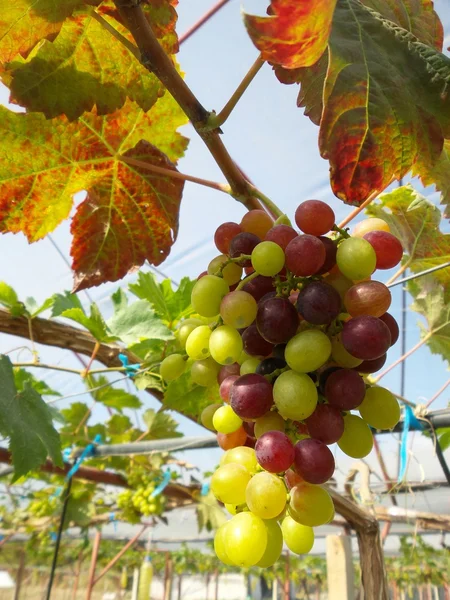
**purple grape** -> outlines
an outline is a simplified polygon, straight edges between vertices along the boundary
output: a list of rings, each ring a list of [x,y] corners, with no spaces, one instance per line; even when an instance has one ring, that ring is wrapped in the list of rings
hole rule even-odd
[[[285,356],[285,354],[286,344],[277,344],[273,349],[273,356],[277,358],[280,358],[284,360]]]
[[[232,375],[239,375],[240,373],[240,365],[237,363],[233,363],[229,365],[225,365],[221,367],[217,377],[217,380],[219,385],[228,377]]]
[[[341,367],[333,366],[327,368],[320,373],[319,378],[319,393],[324,394],[325,387],[328,377],[333,373],[339,370],[340,370]],[[308,374],[310,376],[314,374]]]
[[[254,323],[245,329],[245,330],[242,334],[243,347],[246,353],[252,356],[267,356],[272,353],[273,345],[268,342],[262,337],[258,331],[256,324]]]
[[[242,425],[248,436],[248,437],[252,438],[256,438],[254,431],[255,425],[255,423],[253,422],[248,422],[244,421]]]
[[[391,334],[389,328],[381,319],[371,316],[360,316],[351,319],[345,323],[341,335],[341,340],[346,350],[354,357],[364,360],[372,360],[378,358],[386,353],[391,343]]]
[[[305,421],[311,438],[316,439],[327,445],[335,443],[340,439],[344,431],[344,421],[339,409],[328,404],[318,404],[314,412]]]
[[[281,358],[275,357],[269,357],[260,362],[260,363],[256,368],[256,373],[263,375],[269,375],[275,371],[279,369],[283,369],[287,364],[285,360]]]
[[[347,411],[357,408],[362,402],[364,398],[366,389],[364,380],[357,372],[351,369],[340,369],[329,375],[325,385],[324,394],[330,405],[334,406],[340,410]]]
[[[289,341],[295,334],[297,330],[299,322],[298,314],[295,308],[287,298],[278,297],[274,297],[265,300],[261,300],[258,306],[258,310],[256,320],[257,327],[259,332],[264,339],[274,344],[285,343]]]
[[[391,334],[391,346],[393,346],[397,341],[399,337],[399,327],[397,321],[390,313],[386,313],[378,318],[385,323],[389,329]]]
[[[380,357],[376,359],[363,361],[359,366],[352,369],[360,373],[368,374],[375,373],[383,367],[386,362],[387,358],[387,354],[385,354]]]
[[[326,257],[325,245],[316,237],[311,235],[300,235],[292,240],[287,246],[285,251],[286,261],[286,267],[295,275],[304,277],[313,275],[322,268]]]
[[[303,478],[305,482],[313,484],[323,484],[331,478],[334,472],[335,467],[335,463],[333,455],[327,446],[322,442],[316,439],[305,439],[298,442],[295,446],[295,468],[298,474]]]
[[[268,431],[261,436],[257,441],[255,447],[256,457],[260,466],[267,471],[274,473],[280,473],[285,471],[290,468],[294,461],[295,455],[294,447],[287,435],[279,431]]]
[[[341,310],[341,299],[339,293],[330,285],[321,281],[314,281],[304,287],[298,295],[297,304],[298,311],[307,322],[318,325],[330,324],[339,314]]]
[[[241,290],[245,291],[253,296],[257,302],[266,294],[274,290],[273,281],[272,277],[267,277],[259,275],[250,281],[244,284]]]
[[[327,237],[323,236],[319,236],[319,240],[321,241],[325,248],[325,261],[323,265],[316,274],[318,275],[322,275],[329,272],[336,264],[337,245],[334,241]]]
[[[237,258],[243,254],[247,255],[251,255],[253,250],[261,241],[259,237],[251,233],[246,232],[242,232],[237,235],[231,240],[229,248],[229,254],[231,258]],[[242,266],[251,266],[251,259],[241,261]]]
[[[271,384],[261,375],[255,373],[251,373],[239,377],[234,383],[231,388],[230,399],[230,404],[236,414],[243,419],[255,419],[260,417],[267,413],[273,404],[273,389]]]

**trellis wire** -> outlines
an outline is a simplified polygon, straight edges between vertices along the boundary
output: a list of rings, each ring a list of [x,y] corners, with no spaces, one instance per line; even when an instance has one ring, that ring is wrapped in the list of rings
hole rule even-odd
[[[389,288],[415,279],[434,272],[445,268],[450,267],[450,261],[442,264],[428,269],[418,273],[409,276],[400,280],[394,282],[386,286]]]

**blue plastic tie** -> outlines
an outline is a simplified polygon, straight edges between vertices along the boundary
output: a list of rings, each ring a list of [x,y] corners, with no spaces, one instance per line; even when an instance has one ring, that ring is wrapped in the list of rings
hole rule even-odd
[[[56,542],[57,538],[57,534],[54,532],[50,532],[50,537],[52,541]]]
[[[411,427],[415,430],[419,430],[423,429],[423,425],[416,417],[413,411],[409,405],[405,405],[404,414],[403,430],[402,432],[400,452],[400,466],[398,478],[398,482],[401,482],[405,477],[407,465],[408,445],[408,434]]]
[[[170,482],[171,480],[171,474],[170,470],[168,470],[164,472],[163,478],[160,484],[156,487],[154,491],[152,492],[151,497],[155,497],[161,494]]]
[[[136,364],[132,365],[129,364],[129,360],[127,356],[123,354],[119,354],[118,357],[122,364],[128,377],[132,378],[140,368],[140,364]]]
[[[109,519],[112,524],[113,524],[114,532],[117,532],[117,520],[114,512],[111,512],[109,516]]]
[[[210,484],[209,482],[205,482],[202,484],[201,491],[201,496],[207,496],[210,490]]]
[[[95,437],[93,442],[87,445],[75,462],[71,469],[68,472],[66,476],[66,482],[75,475],[84,460],[89,457],[94,456],[95,452],[95,445],[101,443],[101,435],[97,434]]]

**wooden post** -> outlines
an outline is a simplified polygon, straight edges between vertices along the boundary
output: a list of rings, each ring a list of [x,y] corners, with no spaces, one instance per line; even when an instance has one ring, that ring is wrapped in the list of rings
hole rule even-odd
[[[83,557],[82,553],[80,553],[74,578],[73,588],[72,589],[71,600],[76,600],[77,593],[82,564],[83,560]]]
[[[172,562],[170,556],[170,552],[166,552],[165,572],[164,579],[164,600],[171,600],[172,575]]]
[[[19,600],[21,588],[22,583],[23,579],[25,564],[25,553],[23,550],[20,555],[20,559],[19,566],[17,571],[16,580],[16,584],[14,594],[14,600]]]
[[[216,569],[215,574],[215,583],[214,600],[219,600],[219,571],[220,570]]]
[[[86,600],[91,600],[91,597],[94,585],[95,577],[95,572],[98,555],[101,539],[101,531],[97,530],[95,534],[92,553],[91,557],[91,561],[88,578],[88,583],[87,587]]]
[[[287,551],[286,558],[285,576],[284,587],[284,600],[290,600],[290,555],[289,551]]]
[[[278,600],[278,579],[276,578],[275,577],[273,581],[272,594],[272,600]]]
[[[177,596],[178,600],[182,600],[182,583],[183,577],[181,573],[180,573],[178,577],[178,589]]]
[[[328,597],[329,600],[353,600],[355,596],[354,581],[354,574],[351,544],[351,540],[350,536],[331,535],[326,536],[326,557],[327,563]]]
[[[135,567],[133,574],[133,580],[132,587],[131,600],[137,600],[138,596],[139,582],[139,569]]]

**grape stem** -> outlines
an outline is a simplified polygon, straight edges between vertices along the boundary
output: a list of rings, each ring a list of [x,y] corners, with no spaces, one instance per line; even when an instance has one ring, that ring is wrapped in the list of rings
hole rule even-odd
[[[256,187],[250,184],[249,185],[250,190],[254,197],[258,198],[264,206],[274,219],[279,219],[285,216],[284,214],[273,201],[272,201]]]
[[[257,272],[253,272],[241,281],[236,288],[236,291],[238,291],[242,289],[244,285],[252,280],[258,276],[258,274]]]
[[[337,225],[332,226],[332,231],[339,233],[339,235],[336,241],[340,241],[342,239],[347,239],[351,237],[348,231],[349,227],[344,229]]]
[[[222,110],[217,115],[214,111],[209,114],[206,124],[206,129],[211,129],[213,130],[219,128],[224,124],[255,77],[264,64],[266,62],[259,56],[242,80]]]

